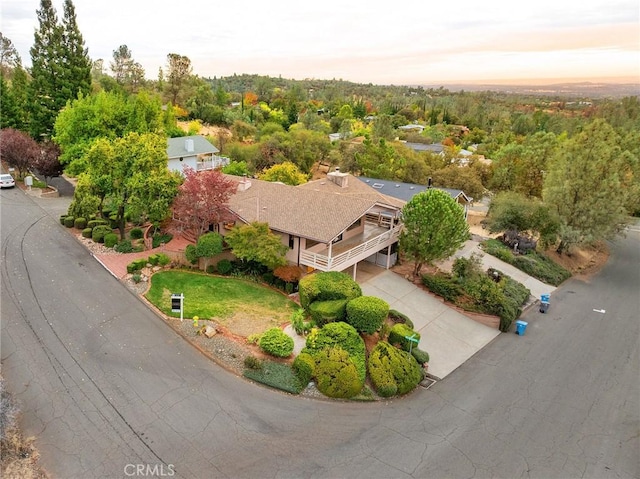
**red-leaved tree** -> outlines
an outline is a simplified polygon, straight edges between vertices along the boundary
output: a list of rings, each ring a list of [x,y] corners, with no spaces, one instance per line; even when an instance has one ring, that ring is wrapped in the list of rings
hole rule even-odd
[[[220,171],[212,170],[197,172],[190,168],[184,168],[185,179],[173,203],[174,218],[179,221],[185,229],[193,233],[197,238],[209,230],[209,225],[233,220],[234,218],[228,207],[229,198],[236,192],[237,186],[236,182],[224,176]]]
[[[41,144],[40,154],[36,158],[33,166],[40,175],[44,177],[46,184],[50,178],[59,176],[63,172],[63,168],[59,161],[60,151],[59,146],[54,143],[48,141]]]
[[[31,138],[27,133],[11,128],[6,128],[1,130],[0,135],[0,157],[10,166],[18,169],[19,175],[22,178],[34,164],[37,157],[39,155],[40,149],[36,141]]]

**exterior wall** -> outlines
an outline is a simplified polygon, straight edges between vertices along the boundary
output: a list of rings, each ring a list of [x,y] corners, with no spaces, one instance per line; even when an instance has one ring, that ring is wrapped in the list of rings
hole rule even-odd
[[[188,166],[195,170],[197,169],[197,156],[182,157],[184,158],[181,162],[179,158],[168,159],[168,166],[169,170],[174,171],[182,173],[185,166]]]

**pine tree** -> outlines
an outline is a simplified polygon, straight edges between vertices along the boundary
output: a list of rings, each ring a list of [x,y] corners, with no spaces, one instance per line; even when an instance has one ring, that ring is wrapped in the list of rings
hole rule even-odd
[[[63,91],[66,98],[72,100],[77,98],[79,93],[85,95],[90,93],[91,89],[91,73],[92,63],[88,55],[88,51],[85,47],[84,40],[78,26],[75,12],[75,8],[71,0],[65,0],[64,5],[64,13],[62,23],[63,34],[62,39],[65,66]]]

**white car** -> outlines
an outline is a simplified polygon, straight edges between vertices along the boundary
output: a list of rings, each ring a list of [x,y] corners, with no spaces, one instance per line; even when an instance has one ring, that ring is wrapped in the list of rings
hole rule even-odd
[[[11,175],[9,174],[0,174],[0,188],[13,188],[15,185],[15,181]]]

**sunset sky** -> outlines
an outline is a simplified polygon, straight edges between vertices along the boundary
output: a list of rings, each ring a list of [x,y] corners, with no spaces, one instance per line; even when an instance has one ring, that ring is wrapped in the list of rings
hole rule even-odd
[[[208,77],[247,73],[292,78],[342,79],[355,82],[381,84],[498,83],[547,83],[558,80],[640,82],[640,7],[637,0],[540,0],[529,2],[458,0],[453,2],[417,0],[382,3],[360,0],[329,0],[310,2],[298,0],[216,2],[199,0],[170,1],[166,0],[75,0],[77,19],[92,61],[103,58],[107,67],[115,49],[125,43],[151,79],[157,77],[159,67],[165,67],[167,54],[176,53],[190,57],[194,74]],[[30,66],[29,49],[32,45],[40,0],[1,0],[1,32],[15,44],[25,66]],[[63,13],[63,0],[52,0],[60,19]]]

